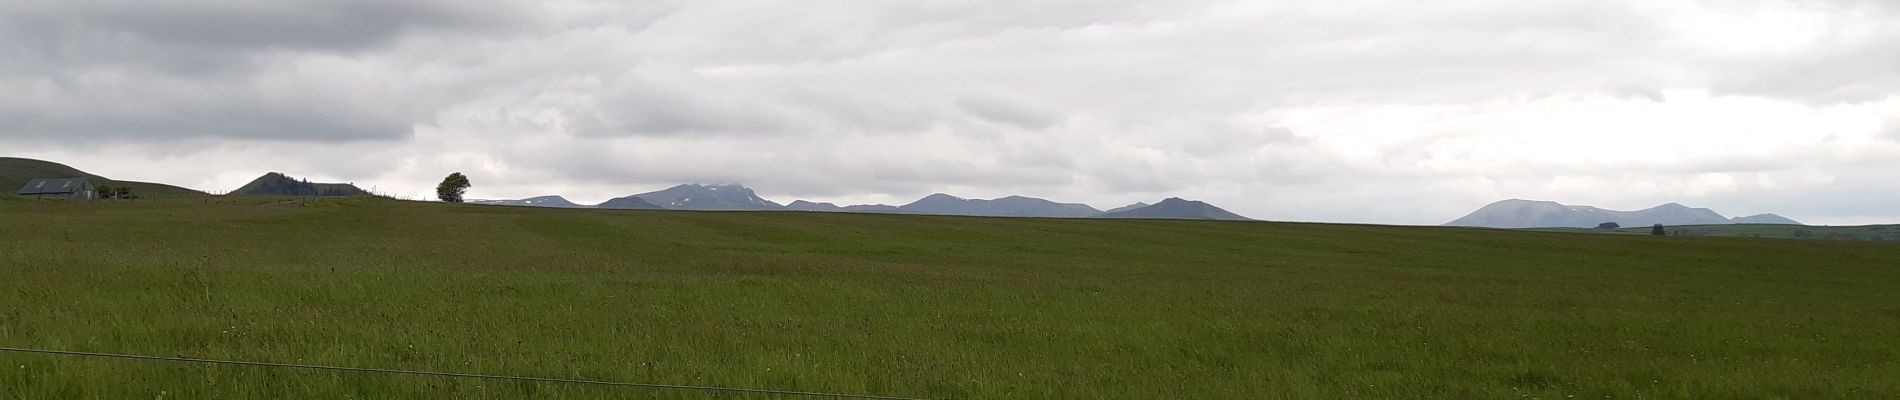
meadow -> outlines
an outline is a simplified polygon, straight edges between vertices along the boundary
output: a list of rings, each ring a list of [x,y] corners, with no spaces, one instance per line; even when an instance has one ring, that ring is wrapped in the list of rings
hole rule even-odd
[[[1432,398],[1651,399],[1674,398],[1894,398],[1900,391],[1900,243],[1592,234],[1452,228],[1242,222],[1024,219],[808,213],[569,210],[438,204],[375,199],[210,198],[129,202],[0,201],[0,346],[414,370],[935,398]],[[0,398],[761,398],[736,394],[275,369],[0,353]]]

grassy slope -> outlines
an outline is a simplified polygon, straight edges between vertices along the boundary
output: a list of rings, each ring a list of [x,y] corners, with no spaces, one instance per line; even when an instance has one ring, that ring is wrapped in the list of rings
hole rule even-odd
[[[309,203],[266,198],[222,198],[218,204],[184,201],[124,203],[0,202],[0,345],[498,374],[954,398],[1787,398],[1893,397],[1900,390],[1900,244],[1572,234],[1498,230],[1229,222],[1012,219],[813,213],[718,213],[575,210],[443,205],[360,198]],[[0,353],[0,385],[15,397],[354,398],[676,398],[677,392],[177,365]]]
[[[130,181],[116,181],[81,171],[66,165],[46,161],[18,158],[0,157],[0,190],[11,195],[33,178],[45,178],[87,177],[92,179],[94,185],[132,188],[134,192],[144,197],[182,197],[205,196],[204,192],[168,185],[153,183]]]

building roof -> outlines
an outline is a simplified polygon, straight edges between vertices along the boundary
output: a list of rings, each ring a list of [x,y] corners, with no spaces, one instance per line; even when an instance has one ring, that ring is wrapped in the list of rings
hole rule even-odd
[[[87,189],[89,182],[88,178],[37,178],[30,181],[18,191],[19,195],[66,194],[72,193]]]

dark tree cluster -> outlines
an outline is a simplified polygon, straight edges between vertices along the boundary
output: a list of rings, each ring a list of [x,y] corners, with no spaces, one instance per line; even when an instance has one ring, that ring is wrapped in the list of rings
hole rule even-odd
[[[467,191],[472,185],[467,177],[463,174],[459,172],[455,172],[446,177],[443,182],[439,184],[436,190],[439,199],[444,202],[455,203],[461,203],[464,201],[463,197]]]

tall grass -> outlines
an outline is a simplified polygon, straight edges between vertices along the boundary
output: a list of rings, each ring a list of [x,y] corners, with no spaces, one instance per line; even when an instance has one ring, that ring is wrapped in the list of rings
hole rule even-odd
[[[1900,246],[1868,243],[1572,234],[1469,229],[1228,222],[1055,220],[801,213],[722,213],[565,210],[448,205],[384,200],[219,199],[214,201],[15,202],[0,205],[0,346],[547,377],[949,398],[1878,398],[1900,394]],[[0,398],[689,398],[721,396],[664,391],[166,364],[0,353]]]

